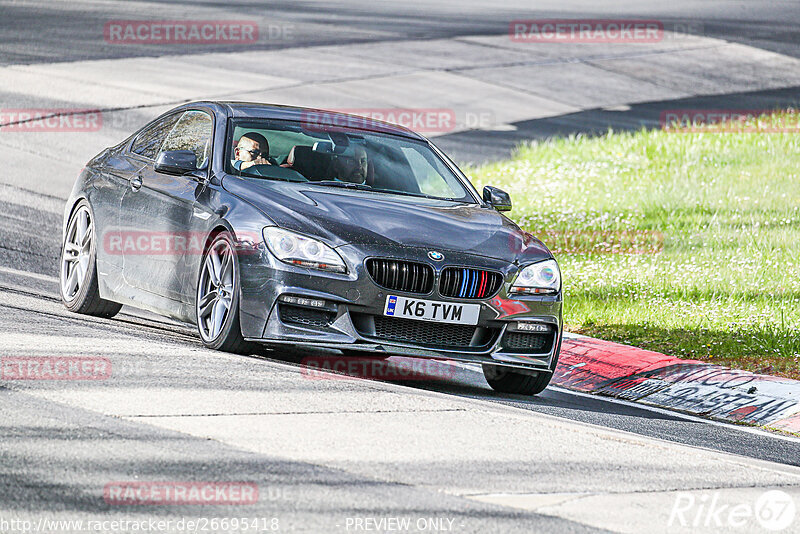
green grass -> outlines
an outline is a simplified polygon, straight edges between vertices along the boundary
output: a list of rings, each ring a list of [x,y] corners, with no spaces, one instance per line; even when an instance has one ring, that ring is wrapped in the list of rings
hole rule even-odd
[[[511,160],[467,169],[476,186],[495,185],[510,192],[514,206],[511,217],[553,249],[563,271],[565,294],[565,320],[569,330],[678,356],[706,360],[743,369],[800,378],[800,135],[795,133],[675,133],[645,130],[632,133],[614,133],[592,138],[578,136],[521,146]]]

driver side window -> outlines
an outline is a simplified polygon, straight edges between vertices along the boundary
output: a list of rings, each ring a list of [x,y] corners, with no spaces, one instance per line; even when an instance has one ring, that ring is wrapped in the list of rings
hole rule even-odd
[[[189,150],[195,153],[197,160],[197,169],[204,169],[210,156],[213,125],[212,117],[206,112],[193,110],[185,112],[169,134],[161,147],[161,151]]]

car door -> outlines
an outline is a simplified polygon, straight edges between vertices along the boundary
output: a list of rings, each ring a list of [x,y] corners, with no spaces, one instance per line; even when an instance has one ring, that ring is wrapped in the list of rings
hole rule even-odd
[[[129,188],[135,186],[137,178],[146,164],[147,156],[154,157],[169,132],[180,117],[180,112],[157,119],[143,128],[137,134],[133,141],[115,149],[110,149],[98,169],[100,175],[92,201],[98,232],[97,263],[98,279],[101,289],[101,294],[112,294],[123,298],[128,294],[122,273],[123,259],[123,248],[126,231],[120,224],[120,208],[123,196]]]
[[[124,283],[122,276],[122,232],[119,226],[119,209],[123,195],[128,188],[131,177],[138,173],[143,165],[129,158],[121,148],[107,157],[97,169],[98,178],[94,183],[91,200],[98,240],[96,251],[96,265],[101,294],[106,295],[107,290],[114,294]]]
[[[204,111],[190,110],[182,113],[161,144],[156,154],[146,154],[142,160],[144,165],[135,179],[136,183],[125,192],[120,207],[120,218],[131,237],[123,251],[123,275],[126,283],[156,296],[178,302],[187,300],[184,289],[185,281],[180,279],[186,254],[200,254],[203,247],[193,229],[193,211],[196,198],[206,186],[204,180],[197,178],[205,173],[209,163],[213,121],[212,116]],[[197,158],[198,176],[177,176],[156,171],[155,162],[159,153],[174,150],[193,150]],[[165,309],[179,309],[167,303]],[[156,299],[151,307],[161,307]]]

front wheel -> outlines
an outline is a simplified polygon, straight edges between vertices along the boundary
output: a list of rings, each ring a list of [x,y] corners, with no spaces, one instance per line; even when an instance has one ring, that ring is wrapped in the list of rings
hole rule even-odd
[[[61,253],[59,278],[61,299],[66,308],[72,312],[108,318],[117,314],[123,305],[102,299],[99,294],[96,264],[96,229],[91,208],[87,200],[82,200],[77,205],[68,222]]]
[[[489,364],[483,364],[482,367],[485,378],[493,390],[504,393],[527,395],[535,395],[541,393],[548,385],[553,374],[549,372],[520,372],[507,367]]]
[[[252,347],[244,339],[241,333],[239,306],[239,295],[240,287],[238,258],[235,252],[233,240],[228,232],[221,232],[214,237],[204,254],[198,279],[196,299],[196,314],[198,330],[205,346],[217,350],[242,354],[249,352]]]

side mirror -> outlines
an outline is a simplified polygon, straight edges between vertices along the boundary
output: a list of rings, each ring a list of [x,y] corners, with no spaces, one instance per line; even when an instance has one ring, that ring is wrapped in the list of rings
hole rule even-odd
[[[512,207],[511,200],[509,194],[498,188],[490,186],[485,186],[483,190],[483,200],[498,211],[510,211]]]
[[[197,169],[197,159],[195,153],[190,150],[177,150],[175,151],[168,151],[160,152],[157,157],[154,168],[156,172],[173,175],[182,175],[193,174]]]

